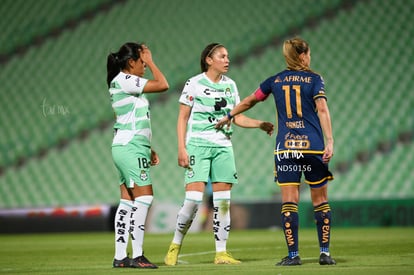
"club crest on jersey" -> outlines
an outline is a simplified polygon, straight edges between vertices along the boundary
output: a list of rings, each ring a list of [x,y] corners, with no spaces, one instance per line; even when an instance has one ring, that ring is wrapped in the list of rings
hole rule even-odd
[[[227,97],[231,97],[232,93],[231,95],[231,91],[230,88],[226,88],[225,92],[225,96]]]
[[[148,180],[148,176],[146,171],[145,170],[141,170],[140,177],[140,179],[144,181]]]
[[[187,177],[189,178],[193,178],[195,174],[192,168],[188,168],[187,173]]]

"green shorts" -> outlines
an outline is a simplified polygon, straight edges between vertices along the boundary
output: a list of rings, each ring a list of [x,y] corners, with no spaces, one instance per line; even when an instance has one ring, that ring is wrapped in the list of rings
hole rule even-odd
[[[204,147],[189,145],[187,145],[187,152],[189,156],[189,160],[190,168],[186,169],[185,174],[185,182],[186,184],[194,182],[208,182],[209,176],[212,183],[217,182],[221,182],[235,184],[237,183],[237,171],[236,171],[234,155],[232,147]]]
[[[132,188],[134,185],[134,183],[140,186],[144,186],[151,185],[152,183],[150,175],[151,152],[151,148],[149,146],[143,145],[137,140],[134,139],[125,145],[112,145],[112,154],[113,160],[117,169],[119,173],[119,184],[126,184],[127,188]]]

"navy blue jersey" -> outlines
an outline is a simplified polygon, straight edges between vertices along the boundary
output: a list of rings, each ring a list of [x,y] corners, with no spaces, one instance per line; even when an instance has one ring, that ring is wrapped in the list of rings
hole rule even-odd
[[[317,114],[315,100],[322,97],[326,99],[323,80],[321,76],[315,73],[307,71],[299,71],[285,70],[271,77],[270,77],[260,84],[260,88],[256,93],[263,93],[257,97],[263,99],[273,93],[277,111],[278,123],[278,130],[276,138],[276,145],[275,154],[295,153],[304,154],[322,154],[324,150],[324,139],[322,130],[319,119]]]

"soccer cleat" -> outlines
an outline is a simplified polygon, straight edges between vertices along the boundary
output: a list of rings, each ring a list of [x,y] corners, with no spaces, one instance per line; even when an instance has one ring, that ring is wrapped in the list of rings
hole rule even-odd
[[[154,269],[158,268],[155,264],[151,263],[144,255],[140,256],[139,256],[131,260],[131,267],[136,268],[143,268]]]
[[[319,263],[321,265],[336,265],[336,261],[330,257],[330,256],[324,253],[322,253],[320,254]]]
[[[280,262],[275,265],[280,266],[287,266],[302,265],[301,260],[299,256],[297,256],[293,258],[289,258],[289,256],[285,256]]]
[[[131,266],[131,259],[128,257],[123,258],[125,259],[119,260],[114,259],[113,263],[113,267],[116,268],[126,268]]]
[[[167,254],[164,259],[164,263],[169,266],[173,266],[177,264],[178,258],[179,253],[181,248],[181,245],[173,243],[171,243],[171,244],[167,253]]]
[[[217,252],[215,257],[214,264],[240,264],[241,262],[241,261],[234,259],[231,254],[225,251],[223,252]]]

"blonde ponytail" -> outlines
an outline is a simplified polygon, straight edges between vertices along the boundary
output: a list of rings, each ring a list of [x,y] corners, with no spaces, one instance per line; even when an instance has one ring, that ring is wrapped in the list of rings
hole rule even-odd
[[[307,42],[300,38],[292,38],[294,39],[287,40],[284,42],[283,47],[283,55],[284,55],[287,66],[288,69],[298,71],[311,71],[309,67],[304,65],[301,61],[299,56],[301,55],[299,54],[305,53],[306,54],[309,50],[309,46]]]

